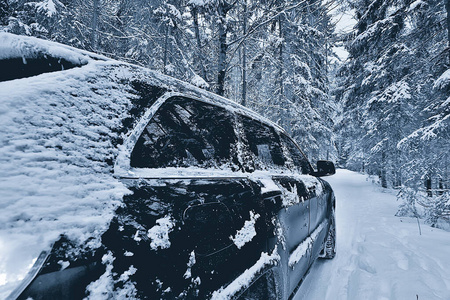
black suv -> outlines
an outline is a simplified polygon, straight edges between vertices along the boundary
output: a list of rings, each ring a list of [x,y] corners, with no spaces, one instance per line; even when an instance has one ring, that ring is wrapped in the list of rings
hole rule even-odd
[[[287,299],[295,292],[314,260],[319,257],[333,258],[335,254],[335,200],[330,184],[317,177],[334,174],[334,164],[328,161],[319,161],[315,171],[297,145],[282,128],[251,111],[233,102],[185,83],[139,67],[114,61],[64,46],[58,46],[82,56],[86,59],[71,63],[70,68],[100,68],[112,85],[125,86],[131,97],[116,132],[108,144],[116,150],[112,157],[105,157],[105,173],[111,173],[112,179],[124,185],[128,190],[96,247],[84,247],[63,234],[53,245],[50,251],[44,251],[20,286],[10,295],[10,299],[80,299],[84,297],[157,299]],[[61,65],[71,59],[45,52],[45,45],[58,45],[46,42],[28,60],[36,63],[23,66],[22,60],[12,56],[2,64],[24,71],[3,81],[34,75],[43,76],[49,72],[69,68]],[[118,80],[115,76],[118,72],[127,73]],[[36,40],[22,39],[29,44]],[[65,95],[71,97],[69,90]]]

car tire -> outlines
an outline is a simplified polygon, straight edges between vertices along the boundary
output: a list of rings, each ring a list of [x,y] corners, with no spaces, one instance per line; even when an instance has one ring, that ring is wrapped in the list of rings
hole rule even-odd
[[[336,253],[336,225],[335,216],[334,209],[330,217],[331,224],[328,233],[327,238],[325,241],[324,246],[319,256],[321,258],[327,259],[331,259],[335,257]]]

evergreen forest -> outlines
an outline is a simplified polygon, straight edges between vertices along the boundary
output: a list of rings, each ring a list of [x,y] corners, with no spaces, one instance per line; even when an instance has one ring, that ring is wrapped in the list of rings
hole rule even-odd
[[[383,188],[392,188],[398,190],[399,208],[397,215],[419,217],[435,227],[450,220],[450,0],[167,0],[35,0],[0,0],[0,31],[43,38],[156,70],[226,97],[256,111],[285,128],[296,140],[311,161],[326,159],[334,161],[337,166],[373,175]],[[350,13],[355,22],[350,31],[335,30],[340,20],[336,16],[343,12]],[[340,46],[349,54],[344,58],[335,53]]]

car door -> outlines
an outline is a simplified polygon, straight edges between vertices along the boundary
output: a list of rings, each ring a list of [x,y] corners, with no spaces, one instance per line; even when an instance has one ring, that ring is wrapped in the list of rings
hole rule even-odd
[[[323,207],[327,204],[322,202],[324,198],[321,194],[322,186],[319,180],[313,176],[307,175],[312,172],[312,168],[305,156],[292,139],[283,133],[280,134],[284,149],[288,154],[289,161],[296,175],[291,176],[291,180],[295,180],[297,185],[296,192],[299,198],[299,201],[286,210],[294,211],[304,209],[308,214],[308,228],[305,235],[305,227],[298,224],[294,227],[294,230],[300,230],[301,233],[299,238],[293,240],[293,245],[294,249],[291,249],[288,264],[288,273],[290,277],[289,286],[289,293],[292,293],[298,286],[301,280],[314,260],[315,254],[321,246],[321,243],[314,243],[315,231],[319,221],[324,215]]]
[[[329,220],[327,219],[330,208],[329,206],[330,204],[328,200],[329,194],[325,192],[321,179],[316,179],[320,184],[318,189],[315,191],[316,195],[311,202],[310,227],[310,234],[313,241],[312,254],[313,259],[317,258],[319,254],[323,247],[322,242],[319,241],[325,241],[328,230]]]
[[[310,264],[311,251],[308,240],[310,232],[310,204],[315,194],[312,189],[308,189],[300,178],[295,174],[304,174],[309,171],[309,163],[298,149],[293,155],[289,154],[289,147],[296,147],[295,144],[286,145],[282,139],[287,139],[292,142],[287,136],[281,136],[273,127],[247,117],[241,116],[244,135],[244,141],[248,146],[256,170],[265,171],[281,192],[281,201],[276,212],[277,226],[282,240],[280,252],[282,257],[281,262],[284,275],[284,288],[288,291],[288,295],[293,291],[305,274]]]
[[[310,212],[311,194],[309,194],[302,182],[294,178],[287,176],[276,176],[273,179],[281,189],[283,194],[283,200],[282,207],[278,214],[279,226],[283,233],[284,239],[285,257],[283,262],[285,269],[285,273],[288,279],[286,282],[289,295],[294,290],[307,271],[310,262],[311,250],[308,244],[309,229],[310,221],[309,217]]]
[[[303,180],[308,183],[306,187],[309,199],[309,214],[310,218],[309,231],[309,235],[311,243],[311,258],[309,264],[312,264],[314,260],[319,254],[322,249],[322,242],[326,237],[328,226],[327,216],[330,209],[328,199],[329,195],[324,191],[326,190],[322,180],[312,176],[309,176]],[[312,169],[307,159],[294,142],[287,136],[281,133],[281,138],[292,160],[292,162],[296,169],[301,174],[312,174]]]

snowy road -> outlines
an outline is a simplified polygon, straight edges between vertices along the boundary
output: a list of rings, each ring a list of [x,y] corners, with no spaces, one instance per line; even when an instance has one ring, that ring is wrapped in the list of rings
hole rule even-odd
[[[450,232],[432,228],[421,223],[422,235],[420,235],[416,219],[394,217],[398,206],[394,191],[384,191],[362,175],[345,170],[338,170],[336,175],[326,178],[334,189],[337,200],[337,256],[331,261],[316,261],[294,299],[299,300],[303,299],[358,300],[362,299],[391,300],[417,300],[450,299]]]

